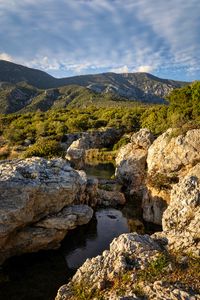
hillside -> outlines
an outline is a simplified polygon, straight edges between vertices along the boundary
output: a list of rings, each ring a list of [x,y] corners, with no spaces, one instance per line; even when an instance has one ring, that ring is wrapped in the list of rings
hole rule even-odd
[[[18,83],[24,81],[28,84],[40,89],[56,88],[69,85],[77,85],[89,88],[93,91],[104,94],[111,93],[117,96],[123,97],[130,100],[134,100],[151,103],[163,103],[163,100],[173,89],[181,87],[188,83],[183,82],[159,78],[147,73],[126,73],[120,74],[110,73],[106,73],[90,75],[84,75],[57,79],[42,71],[25,67],[20,65],[5,61],[0,60],[0,82]]]
[[[158,103],[163,103],[163,100],[173,89],[181,87],[187,83],[165,79],[159,78],[147,73],[125,73],[121,74],[109,73],[102,73],[104,74],[90,75],[84,75],[67,78],[60,79],[61,84],[76,84],[80,85],[85,86],[96,92],[101,93],[106,93],[111,92],[120,96],[131,100],[135,100],[143,102]]]
[[[41,111],[44,112],[50,109],[77,108],[85,108],[92,105],[99,107],[135,106],[138,103],[134,101],[129,101],[111,93],[101,93],[99,94],[87,88],[81,86],[73,85],[64,86],[59,88],[55,88],[44,90],[38,89],[24,82],[16,84],[6,83],[0,83],[0,113],[6,114],[20,112],[20,113]]]

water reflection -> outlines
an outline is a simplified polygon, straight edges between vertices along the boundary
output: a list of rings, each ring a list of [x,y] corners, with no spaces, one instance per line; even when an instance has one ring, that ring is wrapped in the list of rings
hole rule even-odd
[[[69,277],[72,276],[72,272],[68,267],[65,260],[59,251],[47,251],[34,254],[29,254],[23,255],[19,257],[14,257],[10,259],[4,264],[3,268],[4,278],[7,282],[0,283],[0,299],[5,300],[51,300],[55,299],[56,294],[59,287],[64,284]]]
[[[105,179],[110,179],[115,172],[115,168],[113,164],[114,163],[109,162],[108,163],[104,163],[90,164],[86,164],[84,167],[84,169],[88,177],[92,178]]]
[[[75,230],[68,235],[62,244],[61,250],[65,257],[68,265],[70,269],[75,269],[82,265],[87,258],[91,258],[96,256],[102,253],[105,249],[109,249],[110,242],[114,239],[113,238],[118,236],[122,233],[129,232],[129,228],[127,220],[123,215],[121,211],[111,208],[101,209],[96,212],[95,216],[89,225],[83,226]]]

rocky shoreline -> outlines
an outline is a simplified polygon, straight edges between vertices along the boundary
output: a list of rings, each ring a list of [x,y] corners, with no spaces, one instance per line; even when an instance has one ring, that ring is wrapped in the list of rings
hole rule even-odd
[[[121,192],[108,183],[106,188],[95,179],[88,178],[83,170],[74,170],[67,160],[61,159],[46,160],[42,158],[31,158],[23,160],[4,161],[0,162],[0,172],[1,176],[0,187],[1,192],[0,213],[0,263],[4,262],[8,257],[29,252],[35,252],[41,249],[54,249],[59,247],[61,241],[69,230],[79,225],[88,223],[92,217],[94,207],[98,205],[110,206],[123,205],[128,197],[130,202],[137,198],[141,200],[144,220],[163,226],[163,231],[151,235],[140,235],[136,233],[124,234],[113,240],[109,250],[104,251],[100,256],[87,260],[78,270],[70,282],[59,289],[56,300],[91,299],[125,300],[132,299],[190,299],[195,300],[200,299],[199,289],[200,225],[200,130],[196,129],[190,130],[185,134],[176,136],[176,131],[170,129],[156,139],[147,129],[142,129],[138,132],[133,134],[129,143],[119,149],[116,159],[116,179],[122,186],[126,196]],[[67,151],[68,158],[78,167],[83,163],[85,152],[90,146],[98,148],[96,144],[96,137],[89,135],[72,142]],[[190,280],[194,274],[194,283]]]

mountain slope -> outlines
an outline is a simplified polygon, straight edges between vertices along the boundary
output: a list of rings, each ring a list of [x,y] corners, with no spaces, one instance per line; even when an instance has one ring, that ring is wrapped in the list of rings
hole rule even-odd
[[[26,67],[21,65],[6,61],[2,60],[0,60],[0,81],[4,82],[17,83],[25,81],[29,84],[38,88],[45,88],[43,89],[55,87],[57,86],[56,84],[57,80],[55,78],[48,74],[44,72],[39,70]]]
[[[17,112],[21,109],[22,109],[32,101],[32,100],[39,92],[36,88],[29,85],[25,83],[21,83],[17,85],[10,83],[0,83],[0,113],[4,113],[4,114]]]
[[[104,74],[90,75],[84,75],[67,78],[59,79],[62,84],[76,84],[80,85],[85,86],[99,93],[105,93],[110,92],[114,93],[131,100],[135,100],[144,102],[148,102],[161,103],[167,94],[174,89],[181,87],[187,83],[184,82],[165,79],[161,79],[150,74],[146,73],[125,73],[121,74],[109,73],[102,73]]]
[[[29,68],[6,61],[0,60],[0,81],[3,82],[17,83],[24,81],[33,86],[42,89],[56,88],[69,85],[77,85],[86,87],[98,93],[111,93],[124,98],[150,103],[163,103],[165,96],[174,89],[181,87],[188,83],[183,82],[159,78],[147,73],[126,73],[122,74],[108,73],[89,75],[84,75],[65,78],[57,79],[42,71]]]
[[[23,82],[18,84],[4,83],[0,83],[0,113],[6,114],[18,112],[19,113],[42,111],[44,112],[50,109],[75,108],[85,108],[89,106],[94,105],[99,107],[118,106],[133,106],[138,104],[133,101],[128,101],[120,98],[110,93],[104,94],[99,94],[87,88],[81,86],[71,85],[66,86],[58,88],[48,89],[46,90],[38,89]]]

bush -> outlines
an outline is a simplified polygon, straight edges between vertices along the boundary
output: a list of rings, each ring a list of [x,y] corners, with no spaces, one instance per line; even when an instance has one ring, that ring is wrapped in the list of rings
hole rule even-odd
[[[56,156],[62,156],[63,154],[63,150],[59,142],[58,142],[54,140],[43,139],[39,139],[35,144],[31,146],[26,150],[24,154],[24,158],[35,156],[44,157],[50,158]]]
[[[117,150],[123,146],[124,146],[128,143],[130,142],[130,138],[126,137],[122,137],[113,147],[114,152],[116,150]]]

